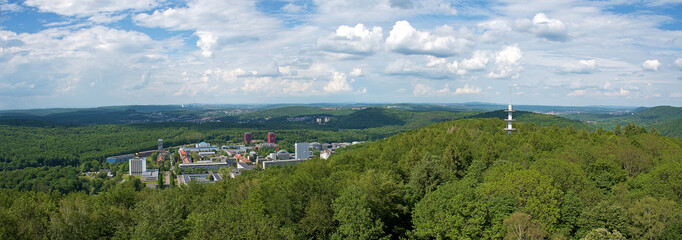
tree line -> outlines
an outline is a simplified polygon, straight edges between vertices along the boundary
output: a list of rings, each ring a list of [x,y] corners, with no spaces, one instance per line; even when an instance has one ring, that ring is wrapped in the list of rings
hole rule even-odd
[[[518,130],[510,135],[503,131],[504,121],[497,119],[466,119],[436,124],[340,151],[328,160],[314,159],[297,165],[242,172],[241,176],[214,184],[191,184],[187,187],[160,189],[143,188],[134,179],[110,186],[97,194],[76,191],[65,194],[54,191],[34,191],[0,189],[0,239],[56,238],[169,239],[400,239],[466,238],[473,239],[604,239],[678,239],[682,234],[681,202],[682,198],[682,143],[679,139],[662,137],[635,125],[625,126],[619,132],[599,130],[591,132],[572,128],[546,127],[521,123],[515,125]]]

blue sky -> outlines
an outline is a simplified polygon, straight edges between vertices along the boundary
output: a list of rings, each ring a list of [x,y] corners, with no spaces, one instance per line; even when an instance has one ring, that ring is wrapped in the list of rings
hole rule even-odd
[[[682,0],[632,1],[552,1],[530,0],[526,1],[362,0],[270,0],[266,1],[162,0],[37,0],[17,1],[0,0],[0,109],[98,106],[140,104],[225,103],[423,102],[441,103],[476,102],[505,103],[512,88],[514,103],[542,105],[613,105],[644,106],[667,105],[682,106]]]

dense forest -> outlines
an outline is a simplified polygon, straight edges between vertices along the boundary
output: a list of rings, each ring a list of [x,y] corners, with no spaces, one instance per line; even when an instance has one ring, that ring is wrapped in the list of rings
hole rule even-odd
[[[571,119],[583,121],[590,121],[593,125],[607,129],[615,129],[618,124],[622,126],[629,123],[635,123],[638,125],[648,128],[654,127],[661,135],[681,138],[682,136],[682,107],[664,106],[658,106],[656,107],[635,109],[632,113],[626,114],[587,113],[561,115],[564,117]]]
[[[57,190],[37,189],[32,190],[0,189],[0,239],[206,239],[445,239],[544,239],[679,239],[682,234],[682,140],[657,135],[656,131],[629,124],[611,131],[589,131],[572,127],[542,126],[531,123],[515,123],[517,131],[510,135],[501,130],[505,123],[498,119],[462,119],[438,123],[339,151],[328,160],[314,159],[297,165],[244,172],[242,176],[213,184],[200,184],[162,189],[143,188],[138,180],[131,178],[124,182],[107,186],[97,194],[85,191],[61,193]],[[204,137],[220,137],[225,132]]]

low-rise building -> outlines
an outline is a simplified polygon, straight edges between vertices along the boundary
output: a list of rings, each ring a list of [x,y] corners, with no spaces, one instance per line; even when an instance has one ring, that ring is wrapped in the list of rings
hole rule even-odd
[[[158,180],[159,174],[159,170],[157,169],[151,169],[144,172],[140,175],[140,180],[143,182],[154,182]]]
[[[217,170],[221,168],[222,167],[229,167],[229,164],[225,162],[199,162],[195,163],[182,163],[178,165],[181,169],[198,168],[208,170]]]
[[[216,173],[203,173],[201,174],[185,174],[179,175],[177,178],[179,186],[180,185],[187,185],[191,182],[202,183],[207,183],[218,182],[222,180],[222,176],[220,174]]]
[[[212,152],[200,152],[197,154],[201,157],[214,156],[215,154],[215,153],[211,151]]]
[[[126,155],[122,155],[107,157],[105,161],[111,164],[118,164],[128,162],[128,160],[129,160],[136,157],[135,154],[124,154]]]
[[[230,176],[231,178],[235,178],[237,176],[241,175],[242,171],[246,171],[254,169],[252,168],[254,167],[244,163],[237,163],[237,168],[231,169],[230,172]]]
[[[296,164],[307,160],[308,159],[303,160],[299,160],[294,159],[290,160],[275,160],[265,161],[261,162],[263,170],[264,169],[274,166],[281,166],[285,165]]]

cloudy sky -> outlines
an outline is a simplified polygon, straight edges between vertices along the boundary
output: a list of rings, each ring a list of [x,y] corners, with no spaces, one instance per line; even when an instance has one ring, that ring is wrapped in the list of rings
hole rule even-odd
[[[508,0],[495,1],[393,0],[299,0],[282,1],[150,0],[0,0],[0,109],[97,106],[139,104],[218,103],[321,103],[427,102],[438,103],[479,102],[506,103],[512,86],[514,103],[541,105],[612,105],[629,106],[682,105],[682,0],[627,1],[623,0],[582,1]]]

